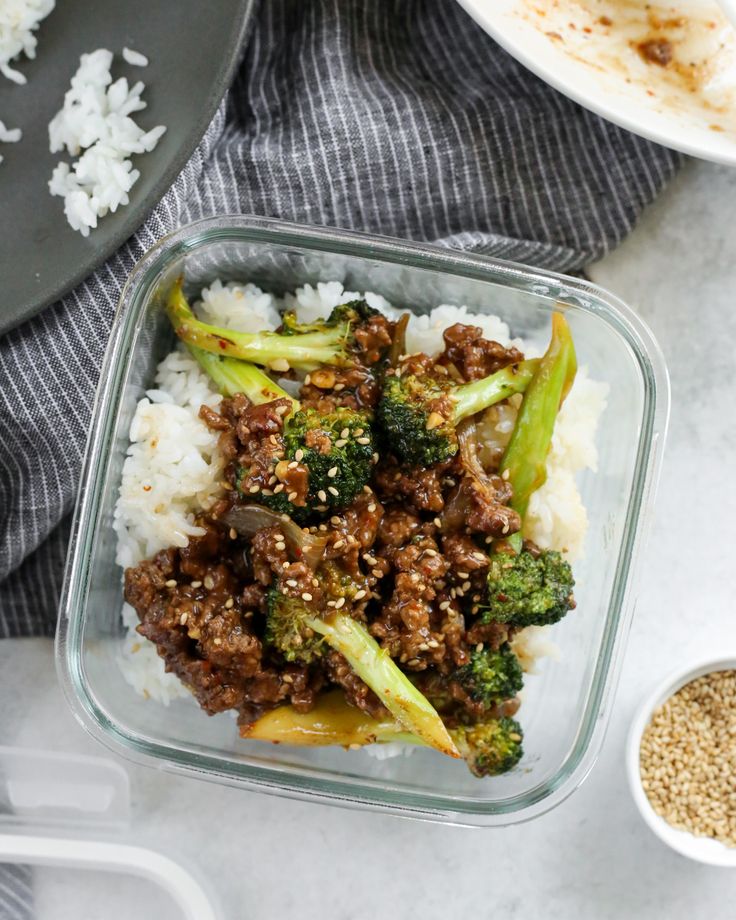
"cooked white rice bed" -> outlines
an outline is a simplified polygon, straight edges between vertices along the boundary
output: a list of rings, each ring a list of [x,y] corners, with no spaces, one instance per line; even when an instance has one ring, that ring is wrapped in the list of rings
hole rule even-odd
[[[217,438],[198,417],[200,404],[217,405],[221,398],[195,362],[180,346],[159,364],[155,387],[139,402],[131,427],[131,438],[115,514],[119,565],[130,566],[166,547],[186,545],[189,537],[200,532],[193,522],[196,510],[211,503],[219,493],[222,465],[217,450]],[[588,523],[575,478],[581,470],[597,468],[595,432],[606,401],[607,385],[591,380],[582,367],[558,417],[547,467],[547,483],[532,496],[524,533],[542,547],[558,549],[574,560],[581,555]],[[209,322],[246,332],[273,329],[280,323],[279,310],[293,309],[303,323],[327,316],[334,306],[363,296],[370,305],[394,317],[399,313],[381,295],[346,291],[338,281],[305,286],[280,300],[251,284],[215,283],[203,291],[196,311]],[[175,676],[166,673],[153,645],[135,633],[136,613],[126,605],[123,618],[128,631],[120,658],[124,677],[138,692],[165,704],[178,697],[192,698]],[[481,327],[485,336],[507,346],[512,342],[507,325],[496,316],[469,313],[466,308],[442,304],[426,315],[411,315],[407,331],[407,351],[434,354],[443,349],[442,331],[457,321]],[[520,398],[516,396],[509,404],[489,410],[478,424],[479,433],[489,446],[501,451],[511,434]],[[530,627],[517,635],[513,646],[526,670],[533,670],[536,659],[559,654],[547,627]],[[383,758],[404,746],[393,745],[378,749]],[[512,340],[523,351],[524,342]]]

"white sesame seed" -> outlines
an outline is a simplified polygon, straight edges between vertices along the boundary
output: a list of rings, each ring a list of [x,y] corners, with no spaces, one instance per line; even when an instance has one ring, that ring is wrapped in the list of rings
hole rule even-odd
[[[237,531],[233,528],[231,527],[229,531],[229,537],[232,541],[236,539],[238,535]]]
[[[281,541],[279,541],[275,543],[275,547],[277,551],[285,551],[286,547],[285,542]]]
[[[345,541],[341,539],[338,540],[333,543],[333,547],[334,549],[338,549],[345,545]]]
[[[332,600],[328,600],[327,602],[327,606],[330,607],[335,607],[336,603],[336,601]]]
[[[203,583],[205,588],[209,591],[213,589],[215,584],[214,580],[211,575],[207,574],[204,578]]]
[[[201,587],[202,583],[201,580],[196,580],[191,582],[191,588],[196,588],[194,589]]]
[[[467,572],[463,572],[459,571],[456,573],[458,578],[464,579],[466,579],[470,576]]]
[[[377,510],[377,506],[375,503],[371,503],[367,506],[367,510],[370,514],[371,513],[375,512]]]
[[[336,477],[338,472],[338,466],[334,466],[329,469],[327,473],[328,477],[332,478]]]
[[[283,483],[280,483],[274,487],[274,494],[278,494],[283,491],[285,487]]]
[[[294,456],[294,460],[296,461],[300,461],[304,458],[304,453],[302,449],[300,448],[295,451]]]
[[[327,500],[327,495],[325,491],[323,490],[319,490],[317,494],[318,494],[318,497],[321,502],[326,502]]]
[[[332,495],[336,497],[339,495],[338,489],[333,486],[328,486],[328,492]]]
[[[444,611],[448,609],[451,605],[450,601],[449,600],[445,600],[445,601],[440,602],[439,607],[440,610]]]
[[[374,464],[378,463],[380,459],[380,456],[377,451],[372,454],[372,460]]]
[[[355,593],[354,598],[355,600],[359,600],[363,599],[366,595],[366,591],[362,589],[360,589]]]
[[[260,486],[256,484],[249,486],[249,491],[251,494],[255,494],[259,492],[260,490]]]
[[[379,578],[383,577],[383,573],[381,569],[375,568],[372,571],[373,576],[377,578]]]
[[[229,597],[225,603],[225,608],[228,609],[232,609],[234,605],[234,601],[232,597]]]
[[[333,515],[330,519],[330,523],[334,525],[334,526],[338,526],[342,523],[341,518],[336,515]]]
[[[189,613],[185,612],[181,614],[180,621],[179,621],[181,625],[185,625],[188,619],[188,614]]]
[[[439,528],[441,528],[442,524],[441,520],[439,517],[435,517],[433,520],[434,525]]]
[[[371,442],[370,438],[366,437],[360,437],[356,439],[357,443],[364,446],[370,444]]]
[[[479,653],[479,652],[483,651],[483,647],[484,647],[482,642],[479,642],[476,646],[475,650]]]
[[[303,600],[308,602],[312,600],[312,594],[308,592],[302,592],[301,596]]]
[[[177,581],[174,579],[170,579],[165,582],[165,586],[169,588],[172,588],[177,586]]]
[[[288,579],[286,582],[287,585],[292,588],[297,587],[298,583],[297,580],[293,579]]]
[[[340,438],[335,442],[335,446],[338,448],[344,447],[347,443],[347,439]]]
[[[344,427],[340,433],[340,438],[342,439],[346,439],[349,437],[350,433],[349,429],[350,428]]]
[[[222,644],[222,639],[219,637],[215,637],[213,641],[216,646],[218,646]]]
[[[345,603],[345,597],[341,597],[336,600],[335,605],[336,609],[340,609]]]
[[[293,491],[288,494],[288,501],[293,502],[297,499],[298,495],[297,491]]]

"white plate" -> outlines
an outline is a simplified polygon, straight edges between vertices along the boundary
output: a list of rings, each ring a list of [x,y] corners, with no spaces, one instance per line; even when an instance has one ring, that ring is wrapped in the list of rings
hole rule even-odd
[[[682,152],[736,166],[736,33],[715,0],[677,0],[671,3],[650,3],[645,0],[459,0],[466,9],[493,38],[532,71],[560,91],[595,112],[629,130]],[[642,42],[666,40],[673,58],[666,67],[646,60],[640,49]]]

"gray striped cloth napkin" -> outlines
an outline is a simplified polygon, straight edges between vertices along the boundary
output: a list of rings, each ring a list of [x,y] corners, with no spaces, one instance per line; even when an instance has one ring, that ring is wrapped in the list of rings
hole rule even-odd
[[[577,270],[608,252],[631,230],[639,214],[677,171],[678,155],[622,131],[557,94],[508,56],[451,0],[263,0],[253,6],[254,20],[241,68],[229,95],[189,164],[135,236],[94,275],[52,307],[0,340],[0,636],[53,634],[72,509],[99,368],[116,302],[132,263],[163,234],[201,216],[239,212],[359,229],[423,240],[566,271]]]
[[[31,868],[25,865],[5,864],[0,863],[0,920],[27,920],[32,916],[33,894],[31,883]]]

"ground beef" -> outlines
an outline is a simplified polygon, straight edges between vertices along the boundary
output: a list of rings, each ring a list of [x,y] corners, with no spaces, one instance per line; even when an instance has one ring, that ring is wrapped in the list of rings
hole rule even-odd
[[[445,350],[441,360],[445,363],[454,365],[466,381],[470,381],[483,378],[509,365],[523,360],[523,354],[515,348],[506,348],[498,343],[484,338],[480,327],[466,325],[458,323],[446,329],[443,334]]]
[[[225,529],[207,525],[204,536],[191,539],[187,548],[167,550],[125,572],[125,599],[137,610],[140,620],[138,632],[155,644],[169,671],[174,672],[191,690],[204,710],[211,714],[230,709],[238,710],[241,718],[257,718],[263,710],[283,701],[291,701],[300,708],[312,704],[323,679],[318,671],[309,675],[303,667],[277,668],[264,659],[264,650],[253,608],[262,606],[263,590],[257,585],[244,585],[231,562],[242,553],[233,551],[233,542]],[[259,544],[265,544],[268,538],[260,533]]]
[[[378,383],[372,371],[367,368],[357,366],[345,368],[333,367],[323,368],[307,376],[300,392],[300,402],[304,408],[313,408],[324,414],[331,412],[340,407],[371,410],[375,408],[379,394]]]
[[[428,468],[402,469],[393,457],[388,457],[377,465],[374,476],[378,493],[383,496],[399,501],[417,511],[440,512],[444,507],[443,488],[447,481],[445,474],[451,462],[436,465]]]
[[[381,522],[378,533],[378,539],[381,544],[388,547],[399,547],[406,543],[422,529],[422,520],[418,515],[400,508],[395,508],[388,511],[384,516]]]
[[[385,354],[393,342],[393,335],[396,324],[380,314],[375,314],[355,328],[354,332],[355,348],[358,356],[362,363],[370,366],[376,364]]]

